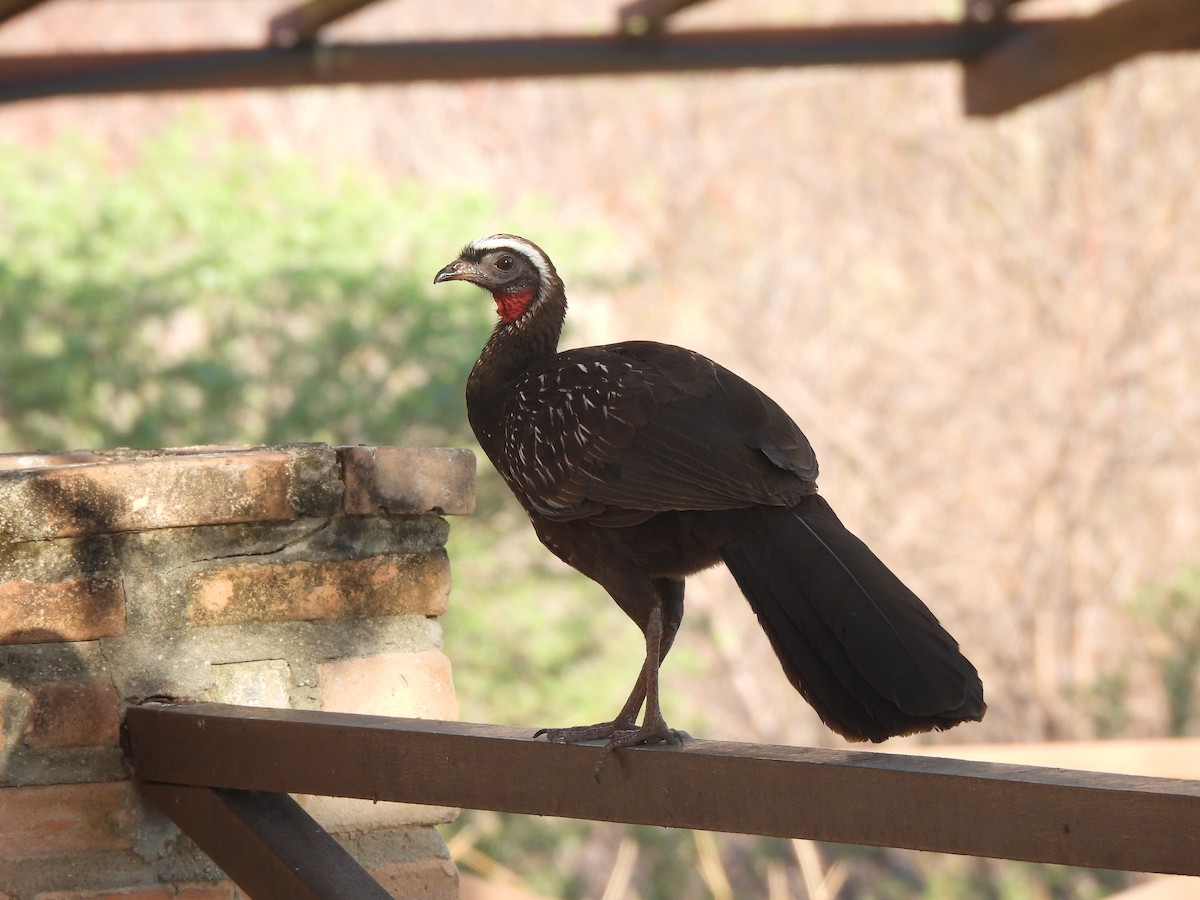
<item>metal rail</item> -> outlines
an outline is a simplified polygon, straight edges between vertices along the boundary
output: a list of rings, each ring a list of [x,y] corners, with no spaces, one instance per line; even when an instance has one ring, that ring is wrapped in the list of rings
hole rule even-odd
[[[0,56],[0,103],[54,96],[240,88],[274,88],[303,85],[361,84],[501,78],[600,75],[752,69],[829,65],[972,62],[1003,42],[1033,41],[1074,29],[1073,19],[1043,19],[1008,23],[1004,28],[953,23],[922,23],[686,32],[638,40],[621,36],[566,36],[511,39],[315,45],[290,48],[206,49],[167,51],[18,56]],[[1200,46],[1200,34],[1182,32],[1147,49],[1184,50]]]
[[[0,103],[62,95],[315,85],[416,82],[420,81],[698,71],[862,63],[901,63],[972,60],[998,41],[992,30],[949,23],[849,26],[688,32],[646,40],[617,36],[564,36],[499,39],[315,45],[291,48],[201,49],[191,50],[0,57]]]
[[[373,43],[319,43],[321,28],[375,0],[308,0],[272,18],[266,48],[209,47],[190,50],[0,56],[0,103],[69,95],[429,81],[704,71],[832,65],[956,62],[964,65],[964,107],[970,115],[996,115],[1146,52],[1189,50],[1200,48],[1200,5],[1193,0],[1120,0],[1089,16],[1010,20],[1006,10],[1017,0],[966,0],[963,22],[908,22],[670,33],[663,26],[668,17],[700,0],[634,0],[621,8],[616,35]],[[0,0],[0,22],[39,6],[43,0]]]
[[[460,723],[216,705],[154,703],[130,709],[126,720],[134,774],[139,782],[227,789],[307,793],[884,846],[1120,870],[1200,875],[1200,782],[855,751],[809,749],[697,740],[680,747],[629,748],[612,755],[599,783],[592,775],[602,749],[596,745],[550,745],[525,729]]]

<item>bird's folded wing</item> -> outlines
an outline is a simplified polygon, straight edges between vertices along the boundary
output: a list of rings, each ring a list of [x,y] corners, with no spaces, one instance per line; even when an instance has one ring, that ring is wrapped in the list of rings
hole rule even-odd
[[[503,475],[541,514],[554,519],[575,519],[626,510],[648,511],[730,509],[762,504],[787,505],[812,490],[817,471],[814,453],[801,431],[775,403],[744,380],[697,354],[667,345],[641,342],[564,352],[519,385],[527,400],[505,419],[504,431],[515,465]]]

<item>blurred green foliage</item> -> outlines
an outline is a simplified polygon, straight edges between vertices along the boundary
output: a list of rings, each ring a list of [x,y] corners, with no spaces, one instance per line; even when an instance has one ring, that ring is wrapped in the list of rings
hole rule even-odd
[[[111,171],[100,154],[77,142],[38,152],[10,147],[0,152],[0,331],[6,347],[0,361],[0,445],[6,449],[176,446],[197,443],[270,443],[293,440],[396,443],[464,442],[468,439],[461,387],[491,321],[487,303],[463,304],[445,293],[432,297],[431,274],[496,214],[486,195],[421,192],[413,186],[385,187],[351,175],[329,178],[304,162],[266,159],[258,148],[226,144],[213,148],[195,127],[180,129],[149,145],[133,167]]]
[[[1168,586],[1143,592],[1131,604],[1134,613],[1154,626],[1154,631],[1159,637],[1159,647],[1152,653],[1160,671],[1167,708],[1167,730],[1171,737],[1200,734],[1200,616],[1200,569],[1187,568]]]

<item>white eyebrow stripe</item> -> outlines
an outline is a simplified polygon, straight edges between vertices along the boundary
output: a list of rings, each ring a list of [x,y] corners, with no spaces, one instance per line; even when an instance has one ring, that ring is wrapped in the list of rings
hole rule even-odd
[[[503,249],[512,250],[529,259],[532,264],[537,268],[543,285],[547,285],[551,278],[551,270],[549,261],[541,250],[530,242],[517,236],[506,234],[497,234],[487,237],[483,237],[473,240],[469,246],[473,251],[484,252]]]

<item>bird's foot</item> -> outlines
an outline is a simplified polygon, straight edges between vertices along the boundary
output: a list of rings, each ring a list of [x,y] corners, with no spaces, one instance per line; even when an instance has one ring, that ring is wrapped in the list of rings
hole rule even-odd
[[[680,744],[691,738],[688,733],[669,728],[661,718],[656,722],[646,723],[639,727],[635,722],[620,719],[592,725],[563,728],[543,728],[536,731],[534,737],[545,736],[549,742],[562,743],[575,743],[608,738],[594,769],[594,776],[598,782],[609,758],[614,751],[626,747],[648,744]]]
[[[686,733],[668,727],[660,717],[657,721],[648,722],[639,727],[614,734],[602,750],[593,772],[596,782],[600,782],[602,773],[610,757],[616,750],[633,746],[656,744],[681,744],[691,736]]]

